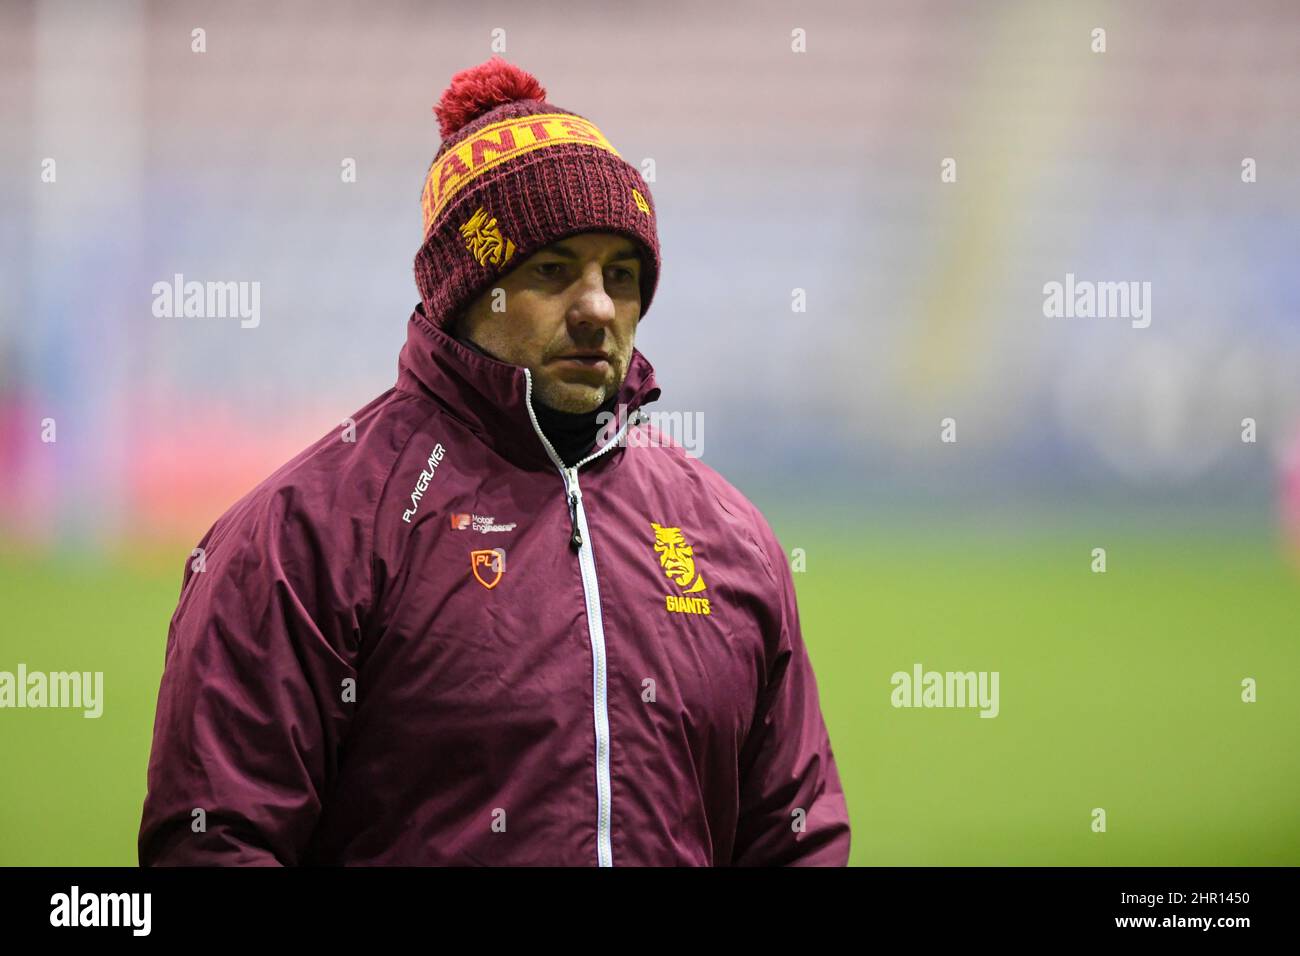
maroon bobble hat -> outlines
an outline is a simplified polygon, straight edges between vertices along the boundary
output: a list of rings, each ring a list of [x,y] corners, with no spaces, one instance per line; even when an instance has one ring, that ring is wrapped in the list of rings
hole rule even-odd
[[[636,168],[623,159],[593,122],[546,102],[546,91],[531,74],[497,57],[455,75],[435,109],[443,140],[428,172],[422,195],[424,241],[415,259],[415,278],[428,318],[444,326],[492,284],[541,248],[568,235],[591,231],[619,233],[637,242],[641,250],[641,316],[648,310],[658,279],[660,260],[654,205],[649,188]]]

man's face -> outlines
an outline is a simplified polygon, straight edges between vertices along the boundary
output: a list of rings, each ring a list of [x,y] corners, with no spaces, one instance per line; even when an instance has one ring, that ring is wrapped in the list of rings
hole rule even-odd
[[[567,237],[539,250],[472,302],[460,318],[455,332],[502,361],[531,369],[536,399],[556,410],[578,413],[592,411],[617,392],[627,373],[640,314],[640,261],[636,245],[630,239],[613,233],[589,232]],[[494,289],[504,290],[503,311],[493,311]]]

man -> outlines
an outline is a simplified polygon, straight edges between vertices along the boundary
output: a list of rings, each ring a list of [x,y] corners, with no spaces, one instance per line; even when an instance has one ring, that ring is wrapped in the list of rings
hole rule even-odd
[[[168,638],[139,844],[141,864],[843,865],[851,842],[846,806],[800,629],[791,575],[782,549],[760,513],[716,473],[647,430],[639,412],[659,395],[651,366],[634,346],[635,329],[658,284],[659,252],[651,191],[591,122],[549,104],[534,77],[496,58],[456,76],[436,110],[444,136],[424,189],[425,237],[415,268],[422,301],[411,316],[396,385],[353,415],[355,428],[323,437],[235,505],[200,541],[204,563],[190,562]]]

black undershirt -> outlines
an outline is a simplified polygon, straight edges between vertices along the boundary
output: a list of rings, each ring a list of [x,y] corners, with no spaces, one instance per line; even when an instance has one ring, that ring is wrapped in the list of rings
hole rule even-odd
[[[566,466],[571,467],[593,450],[601,426],[597,418],[604,412],[613,413],[619,395],[614,394],[600,406],[588,413],[569,413],[554,409],[538,401],[534,409],[539,427],[547,437]]]

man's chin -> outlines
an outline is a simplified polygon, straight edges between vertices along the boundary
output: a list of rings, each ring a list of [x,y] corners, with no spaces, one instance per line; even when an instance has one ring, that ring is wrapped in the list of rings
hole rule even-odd
[[[593,411],[601,405],[611,394],[608,383],[549,382],[539,389],[538,398],[544,404],[555,410],[575,414],[581,414]]]

